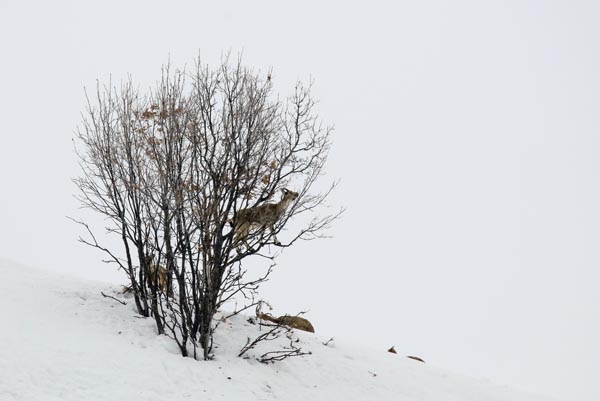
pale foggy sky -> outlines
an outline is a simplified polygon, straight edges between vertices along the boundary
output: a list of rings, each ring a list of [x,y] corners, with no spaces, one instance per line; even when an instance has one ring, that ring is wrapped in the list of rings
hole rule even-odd
[[[123,79],[129,72],[142,88],[153,83],[169,56],[175,66],[189,65],[200,51],[205,62],[215,64],[223,50],[243,51],[245,64],[265,70],[273,67],[275,88],[285,96],[296,80],[314,78],[321,117],[336,127],[326,180],[343,179],[330,204],[348,209],[330,232],[332,239],[304,243],[285,251],[263,294],[276,308],[274,314],[307,310],[320,335],[369,344],[382,353],[393,344],[400,353],[419,355],[434,365],[572,401],[600,400],[597,366],[600,359],[600,269],[600,116],[600,3],[593,1],[546,1],[294,2],[158,2],[80,1],[0,3],[0,111],[0,175],[2,186],[0,257],[64,272],[119,282],[122,276],[99,261],[101,255],[75,242],[82,230],[64,217],[86,217],[72,197],[75,189],[70,179],[79,173],[71,141],[84,103],[83,86],[93,88],[96,79]]]

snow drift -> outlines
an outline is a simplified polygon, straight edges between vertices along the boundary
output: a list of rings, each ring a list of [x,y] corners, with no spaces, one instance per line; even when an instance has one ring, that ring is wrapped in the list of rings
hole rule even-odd
[[[0,261],[0,306],[3,322],[0,332],[0,401],[37,400],[111,401],[122,400],[174,401],[179,400],[221,400],[350,401],[354,400],[399,401],[551,401],[547,398],[520,393],[507,387],[460,376],[383,350],[369,350],[334,340],[326,343],[330,336],[295,331],[293,340],[312,355],[291,358],[275,364],[261,364],[255,358],[265,350],[274,349],[277,344],[268,343],[246,353],[247,358],[236,357],[248,338],[254,338],[266,329],[238,315],[221,322],[215,337],[215,360],[199,361],[181,357],[175,343],[164,336],[156,336],[152,320],[138,317],[132,303],[124,305],[101,295],[101,291],[108,295],[117,296],[119,288],[101,283],[87,282],[21,266],[12,262]],[[343,333],[335,333],[336,338],[343,339]]]

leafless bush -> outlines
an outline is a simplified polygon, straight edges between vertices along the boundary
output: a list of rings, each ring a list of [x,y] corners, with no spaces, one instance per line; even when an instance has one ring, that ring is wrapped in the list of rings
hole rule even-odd
[[[241,295],[252,303],[259,285],[269,278],[279,248],[291,247],[297,240],[319,238],[339,213],[319,215],[318,211],[336,184],[321,192],[313,192],[314,184],[322,174],[330,145],[330,127],[323,126],[315,111],[309,85],[297,84],[291,96],[283,101],[274,96],[271,75],[256,72],[226,58],[217,69],[210,69],[198,60],[191,74],[165,66],[155,87],[142,94],[130,80],[118,86],[98,84],[94,96],[86,96],[87,104],[77,135],[77,152],[82,172],[75,180],[82,205],[98,212],[107,219],[107,233],[119,237],[121,249],[111,249],[101,244],[88,224],[79,220],[87,231],[81,241],[106,253],[110,262],[118,264],[128,276],[138,313],[154,318],[158,333],[168,335],[175,340],[184,356],[211,358],[214,314],[224,303]],[[240,220],[237,215],[265,209],[267,204],[276,202],[279,191],[298,193],[266,220]],[[242,262],[253,256],[265,258],[265,274],[247,275]],[[277,237],[291,218],[304,223],[299,229],[287,233],[282,243]]]

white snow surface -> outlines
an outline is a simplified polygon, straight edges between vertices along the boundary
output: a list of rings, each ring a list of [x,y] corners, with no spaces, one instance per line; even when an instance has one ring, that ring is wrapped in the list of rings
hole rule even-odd
[[[255,357],[277,347],[272,342],[248,353],[249,358],[238,358],[237,354],[248,337],[254,338],[264,332],[265,328],[248,322],[248,316],[237,315],[220,324],[215,339],[215,360],[201,361],[181,357],[175,343],[165,336],[157,336],[152,320],[138,317],[132,299],[121,298],[127,302],[125,306],[102,296],[100,292],[117,297],[120,288],[109,284],[82,281],[0,260],[0,309],[2,313],[2,325],[0,331],[0,401],[102,400],[111,401],[241,400],[332,401],[550,401],[549,398],[527,394],[483,380],[468,378],[382,350],[367,349],[369,338],[364,338],[364,347],[343,343],[343,333],[337,333],[335,340],[323,345],[331,336],[294,331],[300,346],[313,355],[290,358],[274,364],[261,364]],[[377,331],[377,322],[357,320],[357,324],[369,324]]]

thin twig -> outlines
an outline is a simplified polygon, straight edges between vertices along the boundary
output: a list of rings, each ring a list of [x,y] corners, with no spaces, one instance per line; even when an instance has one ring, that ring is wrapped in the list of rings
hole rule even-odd
[[[323,342],[321,343],[325,346],[328,346],[330,342],[331,342],[335,339],[332,337],[330,339],[325,342]]]
[[[127,305],[126,302],[120,300],[112,296],[104,294],[101,290],[101,295],[105,296],[104,297],[112,299],[122,304],[123,305]]]

